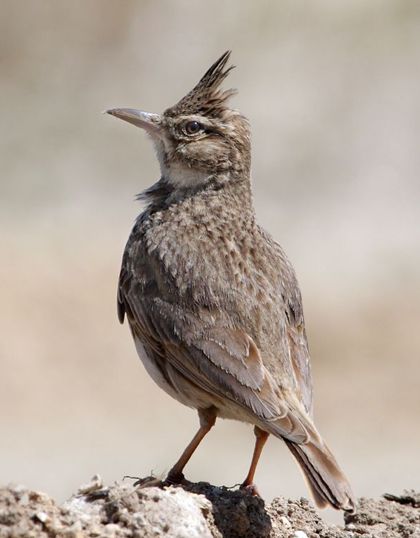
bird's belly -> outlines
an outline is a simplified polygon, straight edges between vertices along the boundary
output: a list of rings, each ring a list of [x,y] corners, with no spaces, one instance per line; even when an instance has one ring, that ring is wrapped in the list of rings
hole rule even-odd
[[[195,409],[202,408],[207,408],[216,404],[213,398],[207,393],[194,385],[181,376],[168,364],[166,366],[165,376],[153,358],[149,356],[141,341],[137,338],[134,338],[136,349],[139,356],[146,370],[150,376],[159,387],[172,397],[181,403],[187,406]]]
[[[165,378],[160,369],[153,358],[150,358],[145,349],[142,343],[139,339],[135,337],[134,340],[137,352],[147,372],[157,385],[163,390],[175,399],[179,400],[178,394],[174,388]]]
[[[136,336],[134,339],[137,352],[146,370],[150,376],[158,386],[177,401],[193,409],[205,409],[211,407],[218,408],[218,417],[248,422],[250,421],[249,414],[233,402],[219,397],[204,390],[188,380],[176,371],[172,366],[168,365],[165,372],[170,381],[165,377],[153,358],[149,356],[141,341]]]

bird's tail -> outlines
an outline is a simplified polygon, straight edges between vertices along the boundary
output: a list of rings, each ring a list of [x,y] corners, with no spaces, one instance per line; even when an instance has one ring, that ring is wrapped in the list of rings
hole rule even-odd
[[[351,512],[355,512],[355,506],[354,497],[350,485],[348,481],[331,452],[316,432],[312,432],[315,434],[307,443],[299,444],[284,438],[286,444],[298,462],[303,472],[315,501],[318,507],[322,508],[330,505],[335,508]]]

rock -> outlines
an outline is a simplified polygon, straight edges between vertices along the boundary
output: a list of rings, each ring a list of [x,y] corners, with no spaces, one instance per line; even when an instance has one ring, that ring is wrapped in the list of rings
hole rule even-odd
[[[345,515],[346,528],[351,526],[358,535],[364,535],[373,538],[392,538],[401,537],[420,538],[420,494],[412,491],[400,496],[385,494],[383,498],[378,500],[361,498],[358,503],[358,512],[354,515]]]
[[[354,515],[346,514],[344,527],[327,524],[306,499],[295,500],[278,498],[268,505],[260,498],[241,491],[202,483],[173,486],[158,485],[158,481],[147,481],[138,487],[125,483],[104,488],[101,478],[96,475],[89,484],[82,486],[72,498],[60,506],[46,495],[20,486],[0,488],[0,538],[160,538],[316,538],[394,538],[401,537],[420,538],[420,512],[419,493],[406,492],[401,496],[387,494],[381,499],[359,499],[358,512]]]

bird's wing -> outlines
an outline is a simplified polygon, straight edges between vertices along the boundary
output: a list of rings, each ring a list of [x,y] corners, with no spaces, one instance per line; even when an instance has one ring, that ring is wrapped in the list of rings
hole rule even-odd
[[[311,417],[313,413],[313,392],[309,351],[304,324],[303,314],[299,320],[293,319],[288,325],[286,331],[287,335],[293,374],[294,374],[296,384],[297,396]]]
[[[165,301],[124,291],[120,289],[120,299],[126,312],[133,332],[147,347],[152,353],[157,365],[167,380],[171,377],[165,370],[165,361],[179,374],[200,389],[221,398],[230,400],[234,405],[238,405],[256,418],[256,422],[267,424],[267,429],[273,433],[298,443],[306,442],[308,436],[305,417],[289,396],[276,384],[263,364],[260,353],[253,339],[242,330],[227,326],[214,316],[207,312],[193,313],[184,311],[178,306]]]
[[[126,311],[126,304],[124,300],[124,293],[129,289],[131,281],[131,277],[127,269],[127,264],[125,259],[127,255],[125,251],[124,253],[122,265],[120,272],[118,284],[117,295],[117,312],[120,323],[124,322]]]
[[[268,275],[268,279],[274,287],[274,294],[278,312],[280,316],[276,323],[284,323],[284,347],[279,368],[284,368],[284,360],[290,363],[288,370],[294,376],[296,397],[311,417],[313,405],[313,396],[310,361],[310,357],[306,335],[301,295],[295,272],[283,249],[271,236],[267,231],[259,226],[259,232],[264,244],[268,246],[265,252],[264,268]]]

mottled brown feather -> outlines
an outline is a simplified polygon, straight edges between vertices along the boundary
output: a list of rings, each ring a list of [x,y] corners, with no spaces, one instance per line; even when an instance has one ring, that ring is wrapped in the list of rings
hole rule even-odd
[[[230,51],[226,51],[208,70],[193,89],[175,105],[165,111],[165,116],[173,117],[190,114],[198,114],[213,118],[219,117],[226,108],[226,101],[237,92],[232,89],[223,91],[219,90],[220,85],[234,67],[233,65],[225,69],[231,53]]]
[[[142,360],[156,382],[177,400],[200,411],[210,409],[219,416],[245,421],[284,440],[304,472],[317,503],[351,511],[353,503],[350,485],[312,422],[313,401],[309,351],[305,331],[301,296],[293,268],[279,245],[256,223],[250,184],[250,135],[248,123],[238,112],[229,109],[226,102],[233,90],[222,91],[219,86],[233,67],[226,67],[230,53],[226,52],[208,70],[197,85],[174,106],[166,110],[161,118],[160,139],[155,141],[162,169],[162,178],[142,195],[148,205],[136,222],[125,249],[118,287],[118,317],[121,322],[127,317]],[[194,121],[202,122],[198,138],[187,139],[182,126],[187,114],[194,114]],[[188,182],[182,182],[182,172],[188,176]]]

